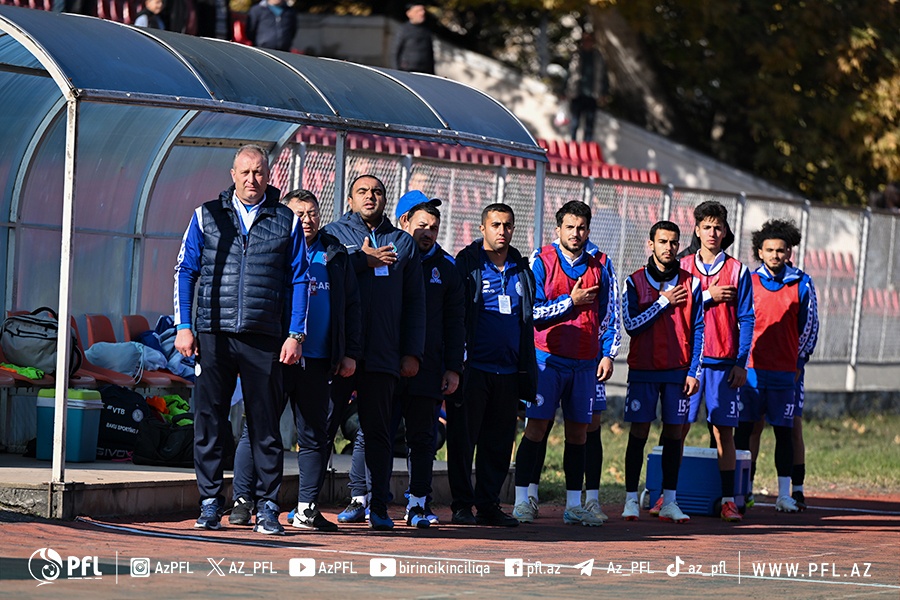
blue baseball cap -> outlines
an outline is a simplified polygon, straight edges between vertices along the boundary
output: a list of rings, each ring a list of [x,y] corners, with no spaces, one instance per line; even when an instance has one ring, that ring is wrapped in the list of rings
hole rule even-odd
[[[441,199],[429,199],[421,190],[410,190],[399,198],[395,212],[395,218],[399,220],[400,217],[414,207],[423,203],[429,203],[436,207],[442,204]]]

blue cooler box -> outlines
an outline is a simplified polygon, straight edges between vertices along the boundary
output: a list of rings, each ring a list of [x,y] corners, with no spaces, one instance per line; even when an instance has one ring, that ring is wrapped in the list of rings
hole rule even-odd
[[[99,392],[94,390],[69,389],[67,404],[66,462],[95,462],[100,419],[104,405]],[[40,460],[51,460],[54,429],[55,403],[55,389],[43,389],[39,391],[37,402],[37,431],[36,458]]]
[[[685,447],[679,473],[676,492],[678,505],[684,513],[691,515],[701,515],[718,516],[714,508],[722,497],[720,472],[718,467],[717,450],[712,448]],[[745,495],[749,493],[751,452],[744,450],[736,450],[735,486],[735,503],[740,510],[745,507]],[[646,484],[649,505],[653,506],[662,492],[661,446],[655,446],[648,456]]]

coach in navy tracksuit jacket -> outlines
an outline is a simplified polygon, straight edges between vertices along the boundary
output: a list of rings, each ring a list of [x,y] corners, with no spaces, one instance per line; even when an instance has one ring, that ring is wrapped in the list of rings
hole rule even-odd
[[[439,246],[436,239],[440,224],[439,200],[429,200],[414,206],[399,219],[405,230],[413,236],[421,253],[423,277],[426,294],[426,329],[424,358],[417,375],[401,384],[397,396],[405,421],[409,460],[409,484],[408,523],[417,527],[428,526],[421,520],[429,518],[425,502],[432,491],[431,487],[437,419],[445,394],[455,392],[463,369],[465,334],[464,318],[465,313],[463,280],[456,268],[454,259]],[[398,205],[398,212],[424,194],[413,191],[404,196]],[[399,417],[395,415],[395,422],[399,422]]]
[[[370,524],[377,529],[390,529],[394,525],[386,515],[392,467],[392,442],[390,430],[393,395],[399,376],[414,376],[423,357],[425,341],[425,296],[419,252],[411,236],[395,227],[384,215],[385,202],[385,185],[376,177],[364,174],[351,183],[349,201],[352,211],[323,229],[338,239],[347,249],[358,279],[362,311],[363,343],[362,359],[357,366],[356,374],[345,383],[357,392],[360,425],[366,434],[366,464],[372,476],[372,501],[370,509]],[[332,395],[337,405],[347,397],[335,388]],[[334,418],[340,416],[341,408],[336,405]]]
[[[409,393],[439,400],[443,399],[440,383],[444,372],[448,370],[462,374],[465,341],[463,291],[463,284],[455,265],[455,259],[436,243],[433,251],[423,257],[422,267],[426,293],[426,342],[424,360],[417,375],[408,382]]]

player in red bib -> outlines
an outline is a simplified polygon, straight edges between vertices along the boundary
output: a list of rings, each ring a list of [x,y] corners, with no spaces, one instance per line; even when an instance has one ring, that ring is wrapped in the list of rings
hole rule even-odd
[[[775,434],[775,464],[778,477],[778,495],[775,509],[782,512],[796,512],[800,509],[790,494],[791,474],[794,460],[792,434],[796,405],[795,386],[816,344],[818,325],[815,288],[807,274],[787,264],[792,243],[800,241],[800,233],[791,221],[771,220],[752,236],[753,249],[763,264],[752,274],[755,321],[753,340],[749,359],[747,384],[741,391],[741,422],[736,439],[737,448],[751,450],[754,464],[758,455],[762,415],[772,424]],[[751,483],[755,469],[751,467]]]
[[[660,520],[681,523],[690,520],[676,504],[676,489],[682,453],[682,430],[688,419],[690,396],[697,392],[704,331],[702,291],[700,281],[680,267],[677,256],[680,234],[677,224],[667,221],[660,221],[651,227],[648,248],[652,253],[647,265],[627,278],[623,298],[623,324],[630,337],[628,388],[625,406],[625,420],[631,423],[625,459],[626,502],[622,515],[626,520],[636,520],[639,515],[638,486],[644,458],[644,450],[651,422],[655,420],[657,404],[661,401],[663,425],[662,475],[664,500],[659,515]]]
[[[596,409],[598,381],[604,381],[613,371],[601,336],[609,327],[610,272],[605,254],[588,250],[591,215],[590,208],[582,201],[570,201],[563,205],[556,214],[558,240],[535,251],[531,264],[536,279],[536,291],[534,311],[536,357],[538,366],[538,393],[534,402],[528,404],[525,432],[516,455],[516,504],[512,514],[521,522],[532,522],[536,516],[536,503],[528,492],[537,465],[543,462],[542,447],[558,407],[562,405],[565,421],[564,469],[566,478],[567,502],[563,517],[565,523],[600,526],[605,519],[582,504],[582,484],[585,474],[587,433]]]
[[[734,430],[739,424],[739,391],[746,381],[746,368],[754,327],[752,284],[749,271],[741,262],[725,253],[723,247],[729,230],[727,222],[727,209],[717,201],[706,201],[695,207],[695,234],[699,242],[699,250],[681,258],[681,267],[699,279],[703,290],[705,333],[699,391],[691,397],[689,420],[692,424],[697,419],[702,395],[707,411],[707,417],[717,449],[722,491],[721,518],[732,523],[743,520],[734,499],[736,458],[734,440]]]

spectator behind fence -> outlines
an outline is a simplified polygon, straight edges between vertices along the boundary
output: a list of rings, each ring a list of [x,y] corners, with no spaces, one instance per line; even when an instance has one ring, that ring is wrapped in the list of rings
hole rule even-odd
[[[231,40],[232,38],[230,9],[228,0],[195,0],[194,4],[195,8],[197,25],[196,34],[203,37]]]
[[[883,195],[884,208],[895,213],[900,212],[900,182],[890,182],[885,188]]]
[[[166,28],[165,23],[162,17],[162,12],[164,8],[163,0],[146,0],[144,7],[137,15],[134,21],[134,26],[165,30]]]
[[[283,0],[264,0],[249,9],[247,24],[247,37],[254,46],[275,50],[290,51],[297,28],[297,19],[295,10]]]
[[[223,457],[226,437],[232,435],[228,417],[238,374],[240,375],[252,455],[258,479],[254,495],[258,499],[255,531],[265,534],[284,534],[284,529],[278,521],[278,498],[283,472],[283,449],[279,425],[284,402],[281,364],[295,365],[300,361],[305,338],[308,294],[308,263],[305,238],[299,221],[287,206],[280,203],[278,189],[268,185],[269,173],[266,151],[258,146],[244,145],[236,152],[231,173],[234,185],[194,211],[177,258],[174,296],[177,350],[184,356],[196,356],[196,377],[192,403],[194,410],[194,460],[202,511],[194,528],[219,530],[224,507]],[[195,322],[196,338],[191,328],[194,288],[199,279]],[[287,327],[280,316],[290,314],[290,323]]]
[[[53,0],[53,11],[84,15],[89,16],[96,16],[96,3],[89,0]]]
[[[435,74],[435,64],[432,33],[426,24],[426,11],[423,4],[410,3],[406,5],[406,14],[408,21],[401,26],[395,38],[392,55],[394,68],[399,70]]]
[[[161,15],[167,30],[190,35],[198,35],[197,13],[191,0],[166,0]]]
[[[593,33],[584,31],[580,49],[574,53],[570,62],[566,87],[566,93],[570,103],[571,121],[571,139],[576,141],[578,129],[583,119],[582,140],[587,141],[593,140],[594,127],[597,107],[607,104],[608,98],[608,78],[606,66],[602,56],[596,48]]]

